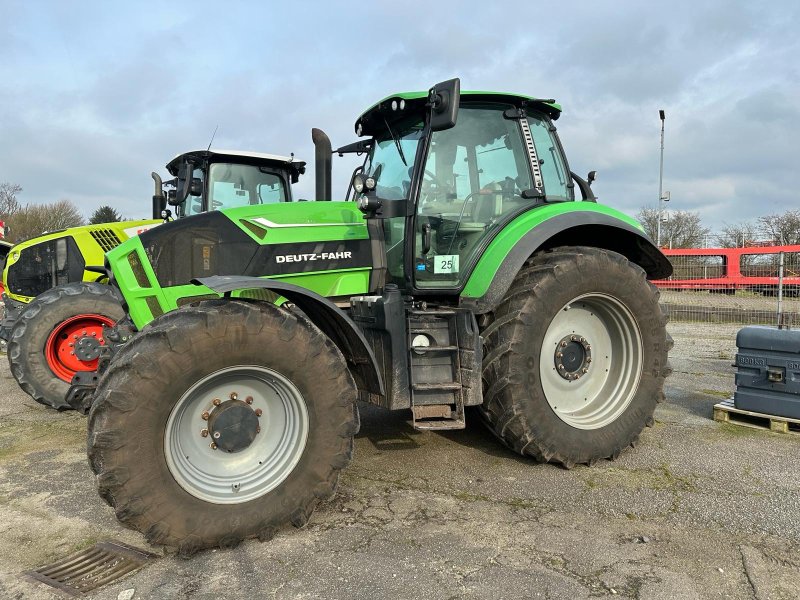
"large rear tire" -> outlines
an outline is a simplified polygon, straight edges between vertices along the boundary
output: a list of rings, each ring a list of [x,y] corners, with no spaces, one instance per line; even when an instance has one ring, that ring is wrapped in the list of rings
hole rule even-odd
[[[216,299],[176,310],[155,320],[119,352],[100,381],[89,417],[88,452],[100,494],[115,510],[120,522],[145,534],[148,542],[175,548],[184,556],[211,547],[233,547],[246,538],[269,539],[277,528],[287,523],[304,526],[319,501],[333,496],[341,470],[351,462],[354,436],[359,427],[356,385],[338,348],[306,318],[268,303]]]
[[[545,462],[558,462],[567,467],[604,458],[616,458],[623,449],[636,443],[643,428],[652,424],[656,403],[664,399],[663,384],[670,371],[667,354],[672,342],[665,329],[667,319],[660,309],[658,289],[647,281],[644,271],[617,253],[591,247],[563,247],[533,256],[518,274],[501,305],[481,324],[485,348],[483,365],[484,401],[480,411],[490,429],[511,449]]]
[[[112,286],[91,282],[76,282],[53,288],[35,298],[21,313],[11,332],[7,352],[11,372],[23,390],[39,403],[60,410],[72,409],[64,399],[75,371],[96,370],[99,347],[103,345],[102,326],[111,326],[125,315],[118,292]]]

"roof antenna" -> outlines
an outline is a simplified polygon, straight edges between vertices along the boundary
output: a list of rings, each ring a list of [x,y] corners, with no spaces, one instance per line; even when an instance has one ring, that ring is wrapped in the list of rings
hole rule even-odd
[[[211,139],[207,148],[207,152],[209,152],[215,136],[218,129],[218,123],[213,133],[212,134]]]

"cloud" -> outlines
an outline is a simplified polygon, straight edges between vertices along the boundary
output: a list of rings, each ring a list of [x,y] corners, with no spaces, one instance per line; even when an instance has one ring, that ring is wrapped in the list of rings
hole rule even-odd
[[[632,213],[657,199],[659,142],[658,108],[666,108],[665,187],[673,193],[672,208],[698,210],[713,229],[733,218],[750,219],[797,203],[794,180],[800,88],[798,27],[800,8],[787,0],[772,3],[588,1],[558,5],[513,5],[468,1],[456,5],[415,0],[401,5],[382,3],[224,4],[206,2],[108,7],[105,3],[9,5],[0,28],[0,124],[0,179],[23,184],[23,201],[42,202],[67,197],[80,202],[85,214],[112,201],[128,217],[147,215],[152,188],[149,171],[158,170],[177,153],[206,146],[215,127],[220,126],[213,146],[297,155],[311,164],[295,195],[313,197],[311,126],[324,128],[336,146],[354,140],[353,124],[360,111],[394,90],[424,89],[438,80],[460,75],[464,88],[516,91],[559,99],[566,110],[557,124],[574,171],[600,170],[595,187],[602,200]],[[334,190],[344,191],[355,161],[334,159]]]

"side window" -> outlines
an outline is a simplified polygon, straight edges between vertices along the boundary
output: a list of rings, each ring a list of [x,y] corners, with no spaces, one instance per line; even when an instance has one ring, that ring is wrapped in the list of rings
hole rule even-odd
[[[417,209],[414,269],[417,287],[454,287],[460,284],[460,275],[474,259],[482,240],[503,223],[508,216],[530,206],[535,201],[522,198],[521,192],[532,187],[527,155],[518,122],[502,116],[507,105],[461,105],[456,127],[433,133],[425,167]]]
[[[529,116],[528,121],[540,163],[547,199],[554,201],[565,201],[573,199],[573,191],[567,187],[570,181],[570,177],[560,152],[554,133],[550,131],[549,123],[536,117]]]
[[[179,208],[179,216],[187,216],[199,214],[203,212],[203,196],[195,196],[189,195],[184,203]],[[204,174],[203,170],[199,168],[193,170],[193,178],[198,179],[203,183]],[[202,189],[205,189],[204,184]]]

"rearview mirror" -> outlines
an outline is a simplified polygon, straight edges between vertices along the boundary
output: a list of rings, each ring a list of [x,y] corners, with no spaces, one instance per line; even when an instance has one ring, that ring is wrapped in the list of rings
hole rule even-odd
[[[436,84],[429,91],[428,105],[430,108],[430,126],[432,131],[439,131],[451,128],[456,125],[458,111],[460,100],[460,78],[456,78]]]

